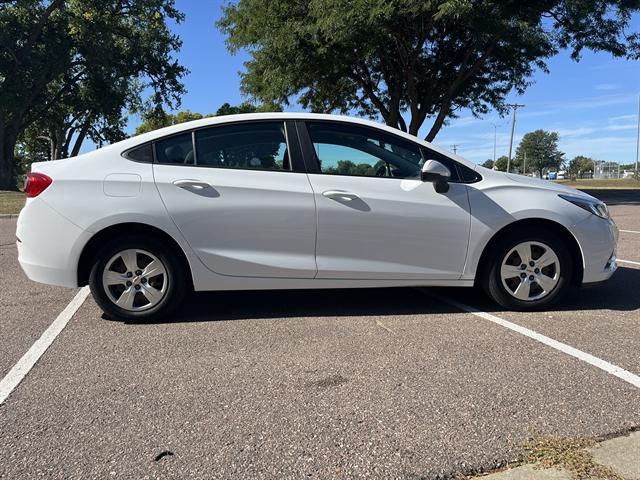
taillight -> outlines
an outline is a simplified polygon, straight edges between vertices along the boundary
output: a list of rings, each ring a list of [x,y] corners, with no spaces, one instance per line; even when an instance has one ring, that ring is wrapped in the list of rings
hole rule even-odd
[[[37,172],[33,172],[27,174],[24,190],[25,193],[28,198],[32,198],[37,196],[43,192],[53,181],[50,177],[42,173]]]

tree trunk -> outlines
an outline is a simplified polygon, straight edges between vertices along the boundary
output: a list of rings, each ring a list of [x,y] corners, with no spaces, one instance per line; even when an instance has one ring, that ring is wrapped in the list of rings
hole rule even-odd
[[[74,144],[73,148],[70,154],[70,157],[74,157],[78,155],[81,147],[91,125],[90,121],[88,118],[83,125]]]
[[[18,190],[15,176],[14,175],[14,150],[17,139],[7,135],[4,131],[0,136],[0,190]]]
[[[425,138],[425,141],[432,142],[443,125],[446,118],[449,112],[450,104],[450,98],[446,98],[442,105],[434,122],[430,130]]]

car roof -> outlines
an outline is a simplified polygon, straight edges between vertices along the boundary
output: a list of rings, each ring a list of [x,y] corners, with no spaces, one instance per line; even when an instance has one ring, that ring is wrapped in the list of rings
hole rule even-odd
[[[469,167],[475,169],[477,164],[410,134],[380,123],[361,118],[340,115],[299,112],[271,112],[267,113],[253,113],[208,117],[201,119],[182,123],[159,129],[132,137],[104,148],[116,148],[123,151],[133,148],[138,145],[179,133],[205,127],[238,122],[262,120],[324,120],[366,126],[382,130],[421,144],[439,153],[452,158]]]

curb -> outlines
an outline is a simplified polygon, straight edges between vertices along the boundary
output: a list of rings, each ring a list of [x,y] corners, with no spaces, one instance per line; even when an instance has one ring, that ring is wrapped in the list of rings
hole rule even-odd
[[[0,214],[0,219],[9,219],[16,218],[20,215],[18,214]]]

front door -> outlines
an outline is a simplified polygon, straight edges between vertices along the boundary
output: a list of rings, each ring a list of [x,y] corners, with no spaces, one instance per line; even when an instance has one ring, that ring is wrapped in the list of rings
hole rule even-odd
[[[466,184],[455,183],[457,172],[452,172],[454,176],[448,192],[443,194],[436,192],[432,183],[424,183],[418,178],[424,157],[420,146],[403,138],[372,128],[332,122],[306,122],[307,130],[320,171],[309,175],[316,200],[318,221],[316,256],[318,271],[317,278],[386,279],[458,279],[463,271],[467,252],[470,227],[470,213]]]
[[[315,252],[316,221],[313,194],[306,173],[294,171],[284,122],[271,121],[267,122],[247,122],[209,127],[159,140],[155,144],[156,162],[154,166],[155,181],[169,214],[196,254],[209,269],[221,275],[256,277],[312,278],[316,275]]]

